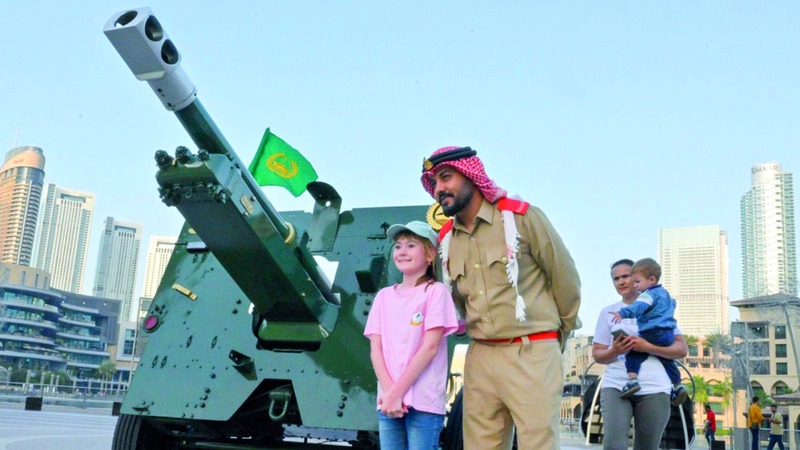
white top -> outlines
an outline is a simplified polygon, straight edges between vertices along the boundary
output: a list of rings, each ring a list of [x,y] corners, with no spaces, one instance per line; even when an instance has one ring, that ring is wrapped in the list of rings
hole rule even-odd
[[[620,301],[605,308],[600,312],[595,331],[593,342],[611,347],[613,339],[611,332],[619,329],[623,330],[626,334],[638,336],[638,326],[635,319],[623,319],[621,323],[617,324],[612,323],[613,316],[609,313],[618,311],[628,305]],[[652,355],[642,363],[638,378],[641,389],[634,395],[645,395],[657,393],[671,394],[671,382],[662,364],[656,357]],[[627,371],[625,367],[625,355],[619,355],[617,359],[607,365],[603,379],[602,388],[613,388],[621,390],[628,381]],[[677,327],[674,332],[676,336],[682,334]]]

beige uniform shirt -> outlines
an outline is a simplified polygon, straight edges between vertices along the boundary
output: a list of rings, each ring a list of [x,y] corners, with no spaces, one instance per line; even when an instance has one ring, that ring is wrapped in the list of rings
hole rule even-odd
[[[540,209],[530,206],[525,215],[514,214],[518,231],[521,236],[517,256],[519,264],[519,292],[526,304],[526,322],[519,322],[515,316],[516,294],[506,272],[506,246],[501,212],[485,199],[474,221],[475,225],[471,234],[455,217],[450,247],[449,264],[450,275],[453,282],[453,294],[456,304],[465,316],[467,331],[470,336],[477,339],[497,339],[518,337],[545,331],[559,330],[562,343],[576,325],[580,299],[580,281],[574,262],[554,228]]]

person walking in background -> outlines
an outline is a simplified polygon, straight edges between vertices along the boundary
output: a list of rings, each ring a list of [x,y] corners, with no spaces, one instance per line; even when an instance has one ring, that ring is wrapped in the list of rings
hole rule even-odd
[[[751,450],[759,450],[760,446],[760,440],[759,436],[761,423],[764,419],[759,404],[759,397],[755,396],[752,399],[752,403],[749,409],[748,416],[748,427],[751,433]]]
[[[769,420],[771,428],[770,431],[769,442],[767,450],[773,450],[776,442],[780,450],[785,450],[783,443],[783,416],[777,412],[777,405],[774,404],[770,406],[771,412],[771,416]]]
[[[435,262],[437,235],[427,223],[415,221],[404,225],[393,225],[387,229],[387,236],[394,241],[393,260],[396,267],[404,275],[401,283],[381,289],[376,296],[368,317],[364,335],[370,339],[370,356],[378,382],[379,436],[381,450],[428,450],[437,449],[445,413],[447,373],[447,343],[444,337],[457,330],[457,313],[447,287],[436,280]]]
[[[674,330],[675,341],[670,347],[658,347],[639,337],[636,319],[623,319],[620,324],[614,324],[608,312],[617,311],[634,302],[638,295],[634,287],[631,270],[634,263],[631,259],[623,259],[611,264],[611,276],[615,289],[622,299],[603,309],[598,318],[593,341],[592,355],[597,363],[607,365],[603,378],[600,397],[604,426],[603,450],[627,450],[631,419],[634,418],[634,450],[658,450],[662,435],[670,418],[670,405],[671,383],[660,361],[654,356],[648,357],[641,365],[639,376],[641,389],[630,398],[621,399],[620,392],[628,380],[625,362],[628,352],[633,350],[670,359],[679,359],[688,355],[688,347],[678,327]]]
[[[559,413],[563,382],[561,347],[573,329],[577,328],[580,302],[580,281],[573,259],[553,226],[542,211],[524,201],[512,199],[488,177],[476,151],[468,147],[443,147],[424,160],[421,181],[426,191],[439,202],[445,215],[454,219],[443,226],[440,233],[443,280],[451,285],[454,301],[465,315],[466,331],[473,339],[468,348],[464,368],[463,411],[464,449],[469,450],[507,450],[511,448],[516,427],[518,449],[524,450],[559,450]]]
[[[705,406],[706,417],[704,429],[704,434],[709,446],[709,448],[713,449],[713,444],[715,440],[716,424],[715,413],[707,403]]]

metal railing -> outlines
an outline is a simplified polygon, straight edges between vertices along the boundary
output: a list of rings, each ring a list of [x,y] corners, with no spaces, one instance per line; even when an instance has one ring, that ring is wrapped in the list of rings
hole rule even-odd
[[[27,397],[41,397],[43,405],[68,406],[82,408],[112,408],[114,402],[122,402],[125,396],[125,391],[117,390],[103,389],[103,384],[99,381],[91,381],[91,388],[68,385],[53,385],[33,383],[0,383],[0,403],[25,403]]]

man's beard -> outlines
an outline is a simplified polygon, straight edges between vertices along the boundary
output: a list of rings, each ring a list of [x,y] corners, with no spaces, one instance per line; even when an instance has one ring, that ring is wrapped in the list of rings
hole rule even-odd
[[[439,198],[439,202],[442,207],[442,210],[445,216],[451,217],[462,211],[465,207],[469,205],[473,197],[473,191],[470,189],[466,189],[460,195],[444,194],[440,194]],[[448,196],[453,198],[453,202],[451,206],[447,207],[442,204],[442,201]]]

